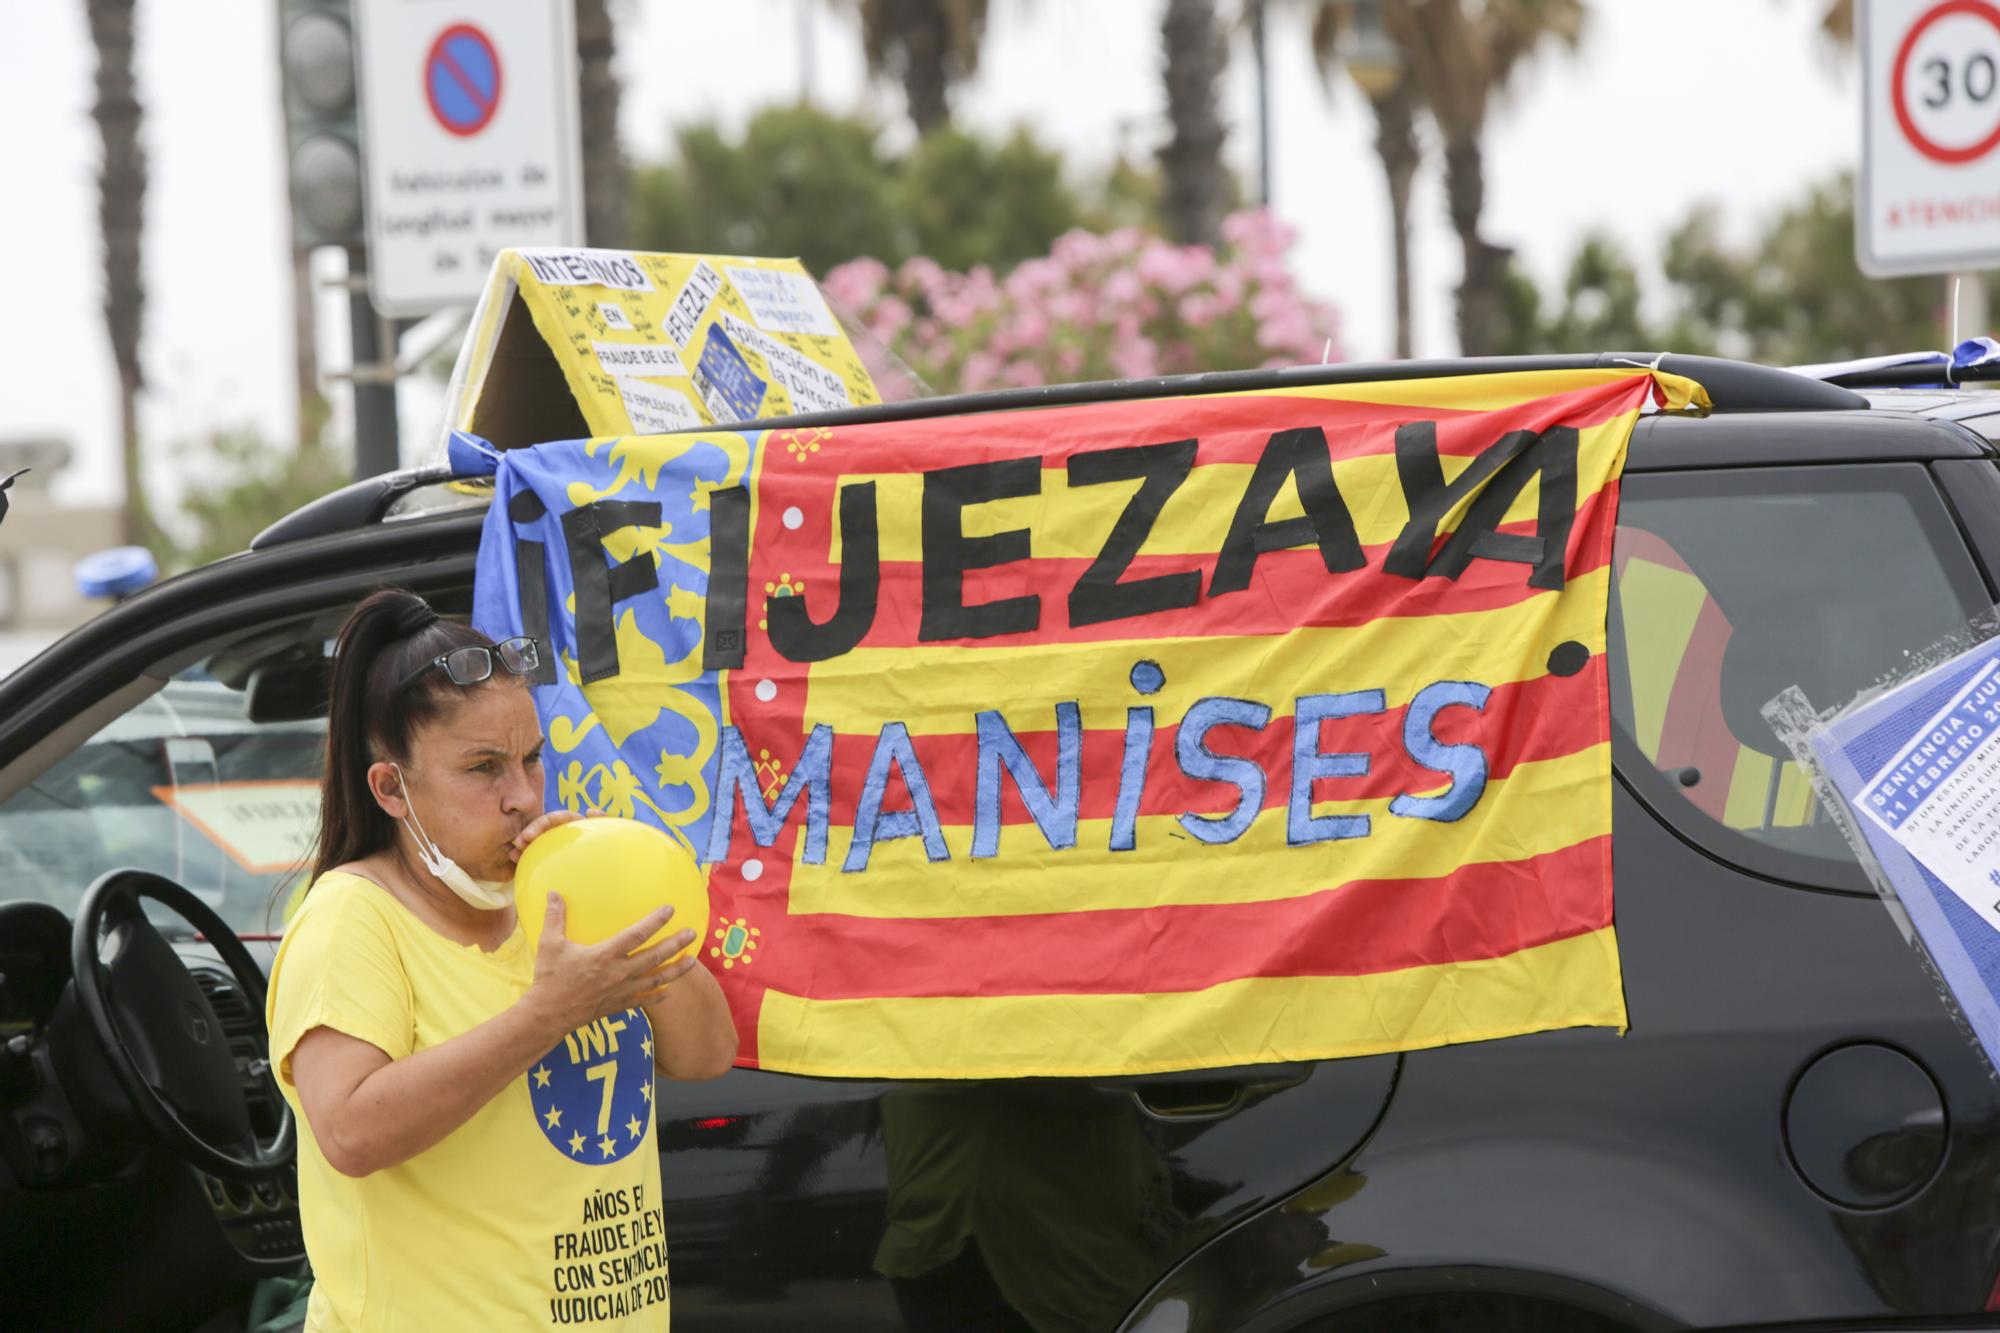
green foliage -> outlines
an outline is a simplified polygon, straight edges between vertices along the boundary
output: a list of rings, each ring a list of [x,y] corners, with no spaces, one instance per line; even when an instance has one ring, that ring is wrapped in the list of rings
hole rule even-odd
[[[638,168],[633,174],[631,234],[636,249],[799,257],[813,273],[872,249],[899,233],[895,192],[896,165],[879,149],[877,129],[859,118],[829,116],[804,105],[766,108],[750,121],[740,141],[731,143],[713,124],[690,125],[677,132],[677,160]]]
[[[1781,212],[1747,254],[1734,252],[1717,240],[1713,211],[1698,210],[1669,238],[1665,274],[1679,293],[1683,318],[1718,346],[1779,363],[1797,363],[1876,355],[1943,345],[1948,307],[1947,281],[1941,277],[1873,279],[1860,274],[1855,259],[1852,179],[1845,174],[1811,188],[1805,199]]]
[[[296,449],[266,438],[253,427],[226,428],[176,450],[178,466],[187,482],[176,513],[154,530],[152,546],[167,571],[189,569],[246,549],[250,540],[273,521],[351,481],[352,458],[326,441],[324,404],[315,404],[306,414],[309,425]]]
[[[928,255],[950,269],[985,264],[1002,269],[1048,251],[1056,236],[1078,225],[1122,225],[1156,217],[1157,176],[1119,163],[1103,181],[1079,193],[1066,179],[1062,157],[1022,129],[996,142],[944,124],[896,154],[882,148],[879,127],[862,117],[833,115],[804,104],[760,110],[734,141],[709,122],[679,129],[674,160],[640,166],[633,175],[631,234],[637,248],[796,257],[820,275],[843,261],[866,256],[895,266],[916,255]]]
[[[1163,205],[1164,183],[1160,173],[1149,165],[1136,163],[1121,154],[1110,166],[1084,201],[1083,228],[1094,232],[1108,233],[1130,226],[1159,234]],[[1243,206],[1240,189],[1233,189],[1229,199],[1230,212]]]
[[[1560,292],[1545,298],[1518,268],[1507,276],[1503,299],[1504,351],[1666,350],[1741,357],[1772,364],[1813,363],[1943,346],[1949,296],[1945,278],[1873,279],[1861,274],[1855,262],[1852,178],[1844,174],[1811,187],[1803,198],[1776,214],[1749,247],[1733,246],[1723,237],[1715,205],[1696,204],[1665,241],[1656,283],[1664,295],[1664,318],[1648,321],[1639,310],[1640,271],[1612,242],[1601,236],[1586,237],[1573,258]],[[2000,283],[1988,278],[1988,301],[2000,304]]]
[[[1018,129],[1004,143],[991,143],[954,127],[941,127],[919,140],[901,166],[892,192],[909,227],[912,252],[927,255],[947,269],[964,269],[981,262],[1002,269],[1047,251],[1054,238],[1079,224],[1079,202],[1064,182],[1060,155],[1043,147],[1024,129]]]
[[[1640,317],[1641,284],[1635,267],[1616,242],[1607,236],[1588,235],[1570,262],[1557,302],[1549,302],[1551,313],[1543,315],[1544,301],[1530,278],[1516,266],[1510,266],[1501,280],[1498,354],[1593,350],[1644,349],[1651,335]]]

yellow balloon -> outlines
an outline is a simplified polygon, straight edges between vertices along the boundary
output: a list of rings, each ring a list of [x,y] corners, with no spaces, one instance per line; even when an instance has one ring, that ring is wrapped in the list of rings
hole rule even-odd
[[[586,945],[601,942],[662,906],[672,905],[676,912],[664,929],[645,942],[649,945],[687,928],[695,932],[692,950],[697,950],[706,933],[710,909],[705,873],[686,850],[654,826],[625,818],[601,816],[561,824],[535,838],[516,866],[516,907],[523,929],[532,942],[541,937],[549,892],[559,892],[565,900],[567,938]]]

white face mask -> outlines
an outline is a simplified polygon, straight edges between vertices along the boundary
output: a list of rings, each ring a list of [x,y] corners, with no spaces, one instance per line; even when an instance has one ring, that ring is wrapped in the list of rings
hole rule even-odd
[[[397,773],[408,813],[403,821],[415,842],[419,859],[434,876],[472,908],[489,911],[500,910],[514,901],[514,881],[476,881],[444,854],[428,836],[415,814],[407,783],[399,766],[391,762]]]

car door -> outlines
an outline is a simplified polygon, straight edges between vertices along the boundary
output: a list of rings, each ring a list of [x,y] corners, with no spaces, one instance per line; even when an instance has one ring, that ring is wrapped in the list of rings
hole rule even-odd
[[[1394,1078],[1394,1056],[1317,1065],[1089,1082],[1067,1080],[906,1084],[821,1080],[738,1069],[715,1083],[673,1087],[660,1109],[677,1325],[693,1328],[1107,1329],[1185,1253],[1339,1162],[1377,1121]]]
[[[1787,685],[1800,684],[1820,708],[1843,702],[1994,603],[1992,588],[1958,520],[1966,513],[2000,514],[1991,462],[1948,502],[1924,461],[1680,469],[1670,448],[1635,449],[1621,504],[1610,636],[1615,782],[1613,821],[1618,930],[1630,1029],[1555,1032],[1407,1055],[1389,1115],[1342,1171],[1237,1230],[1146,1297],[1132,1323],[1143,1330],[1453,1327],[1598,1330],[1974,1313],[1990,1305],[2000,1255],[2000,1091],[1758,708]],[[1747,420],[1658,424],[1661,445],[1698,427],[1714,451],[1767,425]]]
[[[665,1088],[659,1111],[677,1328],[1107,1328],[1186,1253],[1339,1163],[1378,1120],[1395,1079],[1396,1057],[1109,1080],[904,1084],[824,1080],[737,1069],[718,1081]],[[14,726],[0,718],[0,842],[17,844],[7,889],[72,902],[110,852],[94,834],[88,849],[43,865],[4,830],[136,829],[143,853],[228,895],[241,928],[257,929],[282,875],[246,875],[186,793],[251,778],[280,785],[317,780],[317,747],[286,744],[317,733],[307,716],[324,678],[320,652],[347,607],[384,582],[414,587],[450,614],[466,614],[478,524],[463,517],[416,520],[263,550],[150,590],[113,609],[1,691]],[[96,775],[114,761],[146,768],[114,788]],[[204,714],[196,726],[161,711],[198,697]],[[179,677],[159,694],[143,682]]]

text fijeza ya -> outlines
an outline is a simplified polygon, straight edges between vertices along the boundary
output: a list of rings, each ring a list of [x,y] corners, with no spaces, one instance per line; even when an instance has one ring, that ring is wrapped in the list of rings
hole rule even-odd
[[[1194,439],[1077,453],[1066,461],[1069,487],[1141,481],[1065,602],[1070,626],[1140,618],[1248,589],[1259,557],[1273,551],[1315,545],[1328,574],[1354,573],[1368,566],[1351,514],[1335,482],[1324,431],[1302,427],[1272,434],[1251,473],[1206,580],[1201,569],[1134,579],[1123,577],[1196,460]],[[1435,423],[1418,420],[1395,430],[1395,461],[1409,517],[1381,562],[1381,574],[1408,579],[1456,578],[1476,559],[1526,564],[1529,586],[1559,591],[1576,503],[1576,430],[1510,431],[1447,482],[1437,453]],[[921,501],[921,641],[962,641],[1029,632],[1039,627],[1043,598],[1033,594],[969,605],[963,600],[966,573],[1029,558],[1028,529],[968,537],[961,521],[966,506],[1039,493],[1045,462],[1032,456],[926,471]],[[1053,788],[1026,755],[1009,720],[993,709],[976,713],[977,787],[972,857],[998,854],[1002,771],[1012,780],[1041,835],[1053,850],[1077,845],[1083,717],[1074,701],[1054,705],[1057,759]],[[830,814],[832,727],[814,724],[781,790],[767,803],[739,728],[722,728],[706,860],[730,856],[734,807],[740,797],[755,845],[769,847],[803,800],[805,863],[824,863]],[[881,576],[875,482],[841,485],[839,599],[830,617],[814,621],[800,596],[771,596],[763,609],[772,647],[795,663],[822,662],[856,648],[874,623]],[[576,594],[579,675],[585,685],[617,674],[611,605],[659,587],[657,566],[645,557],[608,568],[602,538],[623,527],[659,525],[658,502],[603,500],[564,514],[565,543]],[[1297,845],[1369,836],[1369,814],[1313,815],[1313,782],[1368,774],[1369,754],[1320,750],[1320,722],[1385,712],[1383,688],[1297,695],[1287,798],[1287,841]],[[842,869],[865,871],[876,842],[915,837],[933,861],[949,857],[927,778],[903,722],[882,724],[855,810],[855,832]],[[1447,822],[1464,818],[1484,791],[1489,763],[1481,745],[1440,742],[1433,725],[1444,708],[1484,709],[1489,685],[1448,679],[1418,689],[1406,710],[1401,741],[1411,761],[1451,782],[1441,795],[1398,794],[1388,805],[1391,816]],[[1262,729],[1273,714],[1268,704],[1212,695],[1196,700],[1179,721],[1174,757],[1185,776],[1236,788],[1238,803],[1225,815],[1181,814],[1178,824],[1204,844],[1228,843],[1243,835],[1263,803],[1269,776],[1252,760],[1213,752],[1205,738],[1216,725]],[[705,670],[742,667],[748,607],[750,491],[742,486],[712,492],[709,590],[701,607]],[[1144,705],[1127,708],[1110,850],[1133,849],[1156,718]],[[1531,478],[1540,477],[1535,533],[1500,532],[1506,513]],[[1157,666],[1142,660],[1130,669],[1134,689],[1150,695],[1162,684]],[[1272,520],[1269,510],[1289,479],[1304,514]],[[912,809],[882,809],[892,769],[901,774]],[[523,605],[523,624],[546,623],[546,608]],[[1461,504],[1464,516],[1441,542],[1438,527]]]

